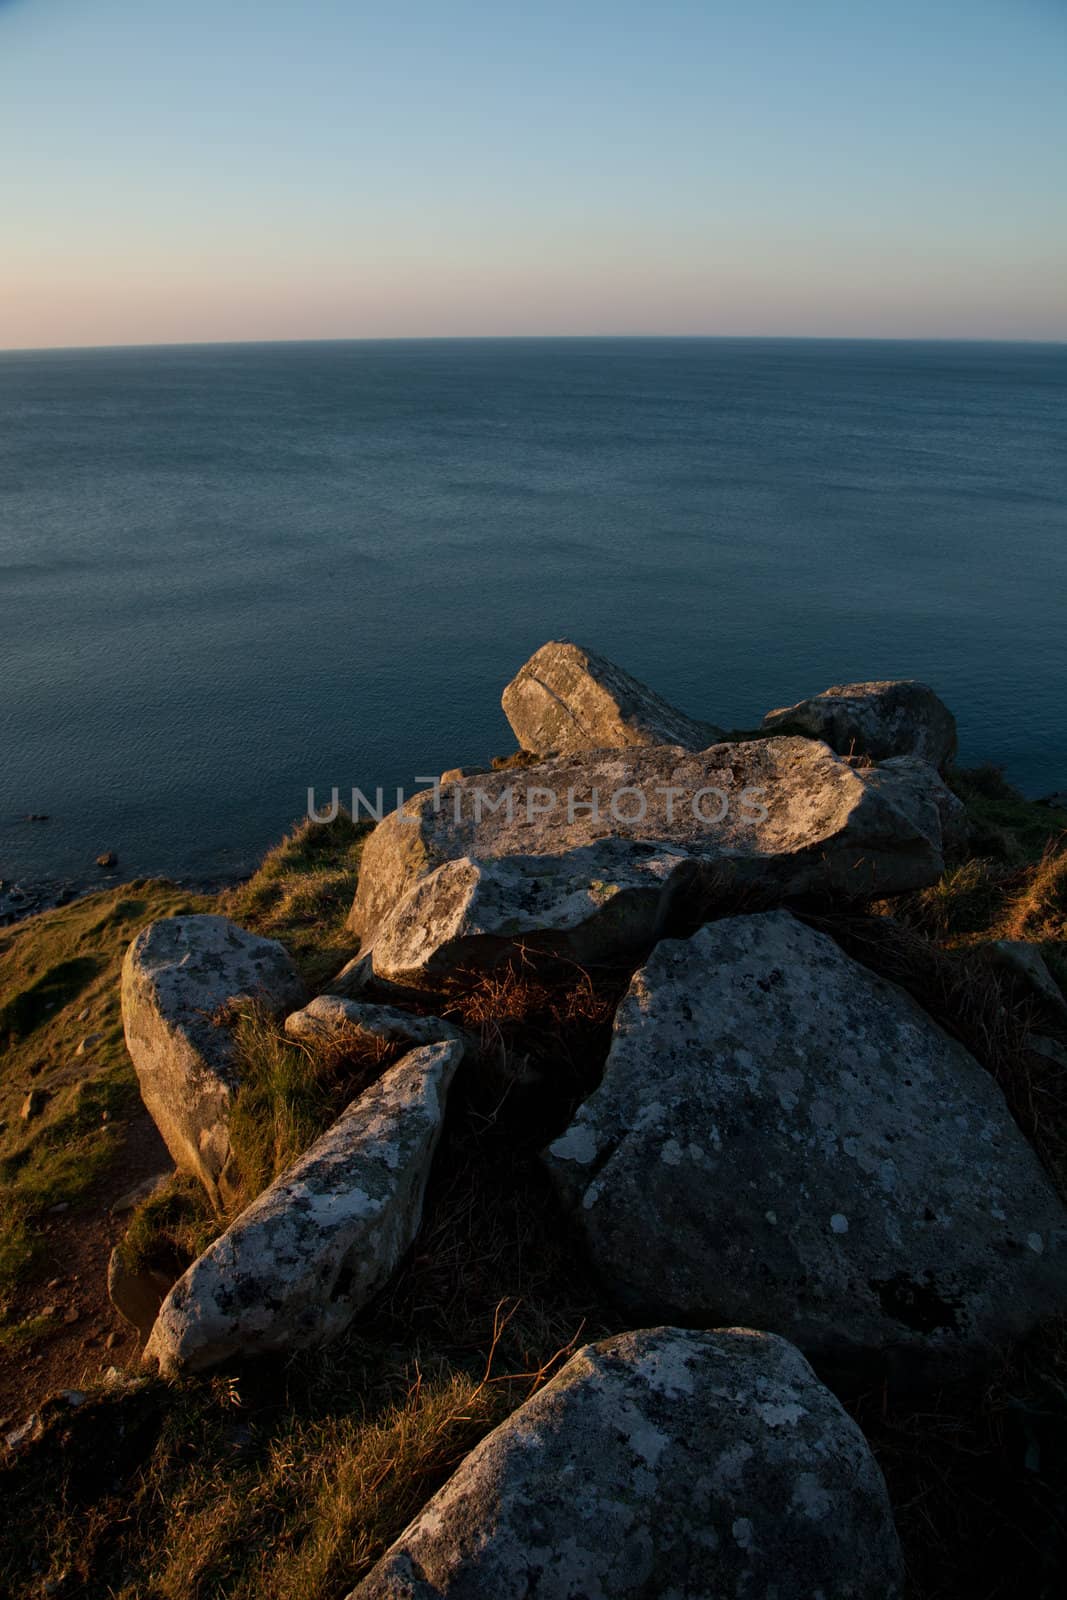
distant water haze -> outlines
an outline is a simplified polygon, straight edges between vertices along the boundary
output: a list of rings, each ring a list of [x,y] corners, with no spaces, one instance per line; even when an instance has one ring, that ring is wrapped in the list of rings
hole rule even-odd
[[[307,788],[391,787],[511,748],[499,692],[524,659],[547,638],[570,637],[606,653],[691,713],[726,726],[755,726],[765,711],[850,678],[913,676],[932,682],[958,716],[964,762],[996,761],[1030,794],[1067,785],[1067,346],[1043,345],[659,339],[369,342],[6,353],[0,363],[0,878],[83,875],[103,849],[116,849],[123,870],[211,876],[245,868],[304,808]]]

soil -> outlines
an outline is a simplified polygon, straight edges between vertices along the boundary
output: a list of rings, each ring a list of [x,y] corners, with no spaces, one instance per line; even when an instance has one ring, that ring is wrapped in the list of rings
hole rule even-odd
[[[141,1110],[128,1124],[122,1150],[103,1181],[85,1203],[47,1219],[41,1230],[45,1248],[33,1282],[17,1292],[12,1316],[22,1321],[42,1314],[49,1306],[56,1309],[52,1325],[30,1342],[14,1350],[0,1350],[0,1436],[5,1436],[20,1426],[48,1397],[62,1390],[79,1390],[111,1368],[136,1368],[141,1339],[112,1306],[107,1293],[107,1268],[112,1247],[124,1236],[129,1220],[129,1211],[112,1209],[150,1178],[170,1174],[174,1165],[148,1113]]]

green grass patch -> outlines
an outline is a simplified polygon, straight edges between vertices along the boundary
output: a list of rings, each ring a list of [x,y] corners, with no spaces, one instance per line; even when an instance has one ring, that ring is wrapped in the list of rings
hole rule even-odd
[[[133,1210],[123,1245],[127,1263],[131,1271],[157,1269],[178,1274],[208,1246],[219,1232],[219,1221],[199,1181],[179,1173],[160,1186]]]
[[[948,774],[949,785],[965,806],[971,833],[970,853],[974,856],[1005,860],[1022,864],[1037,861],[1055,840],[1067,834],[1067,813],[1029,800],[1007,782],[1001,768],[988,765],[979,768],[955,770]]]
[[[137,931],[152,919],[214,908],[211,900],[157,881],[141,880],[41,913],[0,932],[0,1136],[0,1327],[12,1293],[32,1276],[37,1258],[37,1224],[50,1207],[81,1203],[106,1176],[122,1150],[129,1119],[140,1110],[136,1077],[124,1045],[119,1004],[119,975],[126,948]],[[44,1106],[38,1115],[23,1121],[20,1109],[30,1089],[41,1090]],[[99,1037],[78,1056],[78,1045],[92,1034]]]
[[[286,944],[312,989],[321,986],[358,949],[358,943],[344,926],[355,894],[362,845],[370,829],[369,823],[357,823],[343,810],[331,823],[319,824],[304,820],[266,856],[253,877],[220,896],[219,910],[240,924],[263,935],[282,939]]]
[[[57,1323],[54,1316],[40,1314],[26,1318],[21,1321],[0,1326],[0,1352],[8,1356],[30,1347],[41,1337],[51,1331]]]

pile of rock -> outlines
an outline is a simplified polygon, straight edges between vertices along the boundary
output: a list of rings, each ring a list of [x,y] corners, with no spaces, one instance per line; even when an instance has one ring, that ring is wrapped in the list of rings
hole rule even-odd
[[[966,832],[961,808],[940,773],[955,751],[954,719],[928,687],[900,682],[847,685],[768,716],[759,735],[731,737],[682,713],[601,656],[558,642],[539,649],[504,692],[504,706],[528,759],[493,772],[452,774],[380,823],[366,843],[350,922],[361,954],[310,1004],[285,951],[216,917],[178,917],[144,930],[128,951],[122,982],[126,1036],[146,1101],[176,1161],[220,1202],[230,1159],[227,1116],[238,1081],[232,1025],[243,998],[256,997],[299,1043],[372,1038],[406,1050],[307,1152],[245,1210],[165,1296],[145,1348],[145,1362],[167,1375],[333,1339],[378,1294],[415,1238],[452,1079],[471,1043],[456,1026],[426,1013],[426,991],[517,960],[621,963],[634,975],[616,1017],[604,1078],[541,1158],[602,1285],[626,1318],[659,1325],[587,1348],[473,1453],[355,1593],[361,1596],[735,1594],[887,1596],[897,1592],[901,1566],[883,1482],[861,1435],[803,1357],[834,1383],[886,1367],[917,1383],[973,1368],[1067,1302],[1067,1214],[989,1074],[901,990],[858,964],[806,919],[813,907],[852,905],[935,884]],[[1025,951],[998,951],[994,958],[1034,975]]]

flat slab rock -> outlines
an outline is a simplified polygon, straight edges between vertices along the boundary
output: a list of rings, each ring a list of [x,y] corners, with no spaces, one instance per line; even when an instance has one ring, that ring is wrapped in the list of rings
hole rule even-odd
[[[796,737],[717,745],[697,754],[666,746],[561,758],[525,770],[488,773],[416,795],[378,825],[364,846],[359,883],[348,926],[362,938],[360,970],[397,983],[424,984],[462,965],[491,964],[517,942],[579,960],[626,959],[660,936],[677,900],[698,891],[703,904],[743,889],[772,900],[807,894],[852,898],[894,894],[935,882],[943,872],[942,827],[960,806],[931,767],[912,762],[902,772],[856,770],[817,741]]]
[[[876,761],[899,756],[915,756],[941,769],[953,760],[957,745],[956,720],[931,687],[915,680],[886,680],[835,686],[792,706],[771,711],[763,718],[763,726],[799,728],[827,743],[841,755],[867,756]]]
[[[230,1154],[228,1119],[230,1102],[237,1085],[237,1069],[231,1029],[233,1003],[254,998],[276,1016],[302,1005],[307,994],[297,969],[282,944],[250,933],[220,915],[189,915],[156,921],[141,931],[128,947],[121,974],[121,1004],[126,1043],[137,1074],[142,1098],[177,1167],[200,1178],[214,1201],[218,1201],[218,1186]]]
[[[347,1037],[403,1043],[413,1046],[447,1040],[464,1041],[463,1030],[438,1017],[421,1015],[385,1005],[355,1000],[332,994],[320,994],[300,1011],[292,1014],[285,1021],[285,1034],[296,1041],[315,1044],[334,1041]]]
[[[557,1376],[479,1445],[351,1595],[350,1600],[487,1600],[536,1595],[542,1600],[641,1600],[650,1595],[672,1600],[814,1600],[891,1600],[901,1592],[901,1558],[884,1482],[860,1431],[795,1348],[773,1335],[736,1329],[705,1332],[665,1327],[619,1335],[579,1350]]]
[[[451,1039],[414,1049],[358,1098],[310,1150],[263,1192],[185,1273],[164,1301],[143,1355],[144,1364],[166,1376],[207,1369],[233,1357],[322,1345],[342,1331],[388,1280],[418,1232],[427,1178],[442,1128],[448,1089],[464,1048]]]
[[[568,641],[551,641],[537,650],[503,691],[502,706],[521,748],[537,755],[574,753],[588,750],[662,744],[698,751],[722,739],[722,730],[709,723],[690,718],[609,659]]]
[[[608,1287],[627,1308],[694,1321],[734,1321],[778,1331],[813,1356],[848,1366],[886,1353],[895,1370],[920,1377],[978,1365],[994,1347],[1025,1333],[1045,1314],[1067,1309],[1067,1214],[989,1074],[899,989],[849,959],[832,940],[783,911],[718,920],[687,940],[663,941],[636,976],[619,1010],[603,1082],[545,1154],[546,1165]]]

